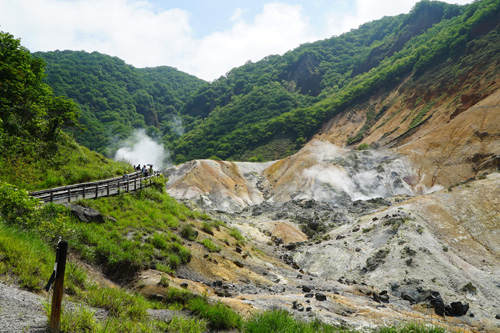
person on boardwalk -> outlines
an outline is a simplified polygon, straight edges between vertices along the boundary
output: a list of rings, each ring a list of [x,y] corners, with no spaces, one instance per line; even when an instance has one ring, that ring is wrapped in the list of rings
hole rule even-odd
[[[125,170],[123,176],[123,181],[128,181],[129,178],[127,173],[126,172]]]

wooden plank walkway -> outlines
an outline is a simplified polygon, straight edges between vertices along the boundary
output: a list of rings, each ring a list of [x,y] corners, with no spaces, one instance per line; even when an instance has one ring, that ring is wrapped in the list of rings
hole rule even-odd
[[[129,180],[124,180],[123,176],[105,180],[71,185],[67,186],[32,192],[31,191],[30,195],[45,202],[67,202],[76,201],[82,199],[93,199],[101,197],[105,197],[119,194],[121,192],[134,192],[151,185],[152,178],[157,177],[161,172],[155,172],[154,175],[146,177],[142,177],[142,172],[138,171],[127,175]]]

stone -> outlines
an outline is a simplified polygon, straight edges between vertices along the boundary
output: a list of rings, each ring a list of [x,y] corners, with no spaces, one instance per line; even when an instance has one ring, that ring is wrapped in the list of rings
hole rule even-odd
[[[457,302],[452,302],[450,305],[450,309],[451,307],[452,311],[450,311],[450,316],[462,316],[466,314],[469,309],[469,304],[467,303]]]
[[[307,293],[303,296],[307,298],[312,298],[314,295],[311,293]]]
[[[236,253],[237,252],[238,253],[242,253],[242,248],[238,246],[235,248]]]
[[[94,209],[88,207],[84,207],[76,204],[68,203],[63,203],[64,206],[70,209],[70,211],[79,221],[87,223],[93,223],[91,222],[100,223],[104,223],[104,218],[100,212]]]
[[[302,291],[306,293],[309,293],[311,290],[312,289],[308,286],[303,285],[302,287]]]
[[[148,296],[148,299],[152,301],[163,302],[164,300],[164,296],[157,294],[152,294]]]
[[[406,300],[410,302],[410,304],[415,304],[416,302],[414,298],[405,292],[402,292],[401,295],[401,299]]]
[[[240,268],[244,267],[244,264],[237,260],[234,260],[233,263]]]
[[[322,293],[316,293],[315,296],[316,300],[321,301],[326,301],[327,299],[326,295],[325,295]]]
[[[500,319],[500,314],[496,314],[495,319]]]
[[[431,301],[431,305],[433,305],[435,310],[435,313],[440,316],[444,317],[445,315],[446,308],[444,302],[440,296],[439,297],[439,298],[434,299],[432,303]]]
[[[389,301],[389,296],[386,290],[385,290],[377,294],[378,293],[373,293],[372,296],[375,301],[379,303],[388,303]]]
[[[188,283],[184,283],[186,282],[180,284],[181,288],[187,289],[188,287]]]

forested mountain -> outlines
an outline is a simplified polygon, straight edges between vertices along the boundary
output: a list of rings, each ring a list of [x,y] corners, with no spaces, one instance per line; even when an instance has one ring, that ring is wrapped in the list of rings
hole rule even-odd
[[[364,102],[373,94],[386,92],[407,80],[416,79],[424,73],[434,70],[449,59],[458,60],[471,50],[470,43],[487,34],[498,30],[500,0],[482,0],[463,6],[423,0],[408,13],[367,23],[343,35],[303,45],[281,56],[269,56],[256,63],[249,62],[210,83],[204,83],[186,75],[160,68],[152,69],[136,69],[123,63],[119,59],[79,52],[55,52],[37,54],[47,61],[48,82],[56,92],[72,98],[82,106],[82,122],[90,129],[85,133],[77,135],[78,141],[100,151],[109,146],[110,138],[125,137],[132,128],[147,125],[150,133],[161,133],[164,142],[173,152],[176,163],[198,158],[255,160],[280,158],[294,152],[315,134],[325,122],[355,104]],[[348,145],[360,142],[376,120],[383,116],[388,107],[371,115],[365,127],[347,140]],[[185,132],[175,130],[176,114],[182,118]],[[423,113],[415,114],[412,129],[423,120]],[[166,82],[178,82],[178,87]],[[480,48],[473,52],[482,53]],[[488,38],[481,41],[488,44]]]
[[[86,127],[85,131],[77,131],[75,135],[79,143],[99,152],[111,154],[119,140],[128,137],[135,128],[147,128],[149,135],[160,137],[167,133],[175,132],[178,121],[177,115],[191,93],[206,82],[170,67],[162,67],[138,69],[126,64],[123,60],[95,52],[91,53],[80,51],[55,51],[53,52],[38,52],[33,56],[43,58],[47,64],[45,71],[47,75],[46,82],[53,88],[56,95],[63,95],[72,99],[80,105],[81,109],[80,123]]]

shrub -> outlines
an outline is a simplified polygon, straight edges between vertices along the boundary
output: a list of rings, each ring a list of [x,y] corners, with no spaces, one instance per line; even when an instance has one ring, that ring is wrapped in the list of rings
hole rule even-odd
[[[210,222],[204,221],[202,224],[202,230],[207,233],[211,235],[213,235],[212,224]]]
[[[18,225],[24,228],[32,228],[35,223],[37,223],[37,213],[36,208],[41,205],[39,200],[29,196],[27,191],[15,188],[14,186],[0,181],[0,211],[1,217],[7,224],[14,225]]]
[[[245,242],[245,240],[243,236],[239,230],[234,227],[229,230],[229,234],[239,242],[239,243],[244,244]]]
[[[191,241],[194,241],[198,236],[198,231],[196,231],[191,223],[189,223],[182,228],[181,233],[180,233],[182,237]]]
[[[220,246],[218,246],[211,241],[210,239],[206,238],[202,240],[201,243],[209,252],[220,252],[221,250]]]

